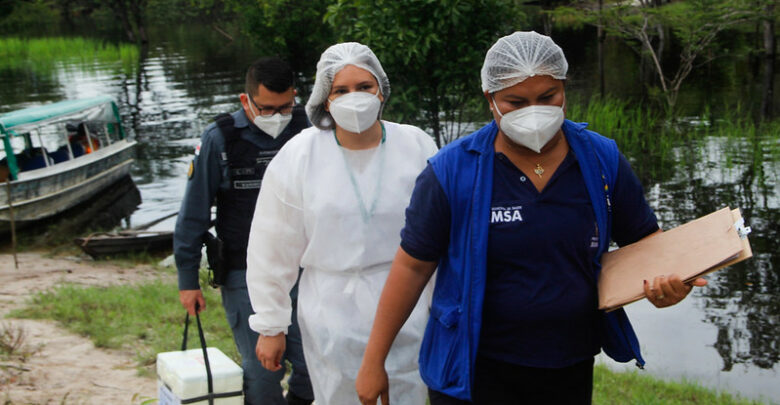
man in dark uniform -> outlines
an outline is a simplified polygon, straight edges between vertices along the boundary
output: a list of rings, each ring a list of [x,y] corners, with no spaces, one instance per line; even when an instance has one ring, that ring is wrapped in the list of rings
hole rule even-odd
[[[310,125],[301,106],[295,106],[294,74],[287,63],[277,58],[263,58],[253,63],[247,71],[245,93],[239,95],[243,108],[231,114],[221,114],[215,123],[208,126],[202,135],[188,174],[188,182],[174,233],[174,252],[177,266],[180,302],[191,315],[206,309],[206,303],[200,289],[198,276],[202,247],[211,225],[211,206],[216,202],[216,237],[222,241],[220,268],[225,269],[224,276],[217,279],[222,295],[222,303],[237,346],[242,358],[245,400],[247,404],[277,405],[292,404],[312,404],[313,393],[304,361],[296,314],[297,283],[291,294],[293,305],[292,325],[287,336],[286,359],[292,363],[293,369],[288,383],[289,391],[285,402],[280,382],[284,376],[284,368],[276,372],[267,371],[256,358],[255,350],[258,334],[250,329],[248,319],[252,311],[245,280],[247,242],[255,205],[265,168],[276,153],[292,137]],[[216,257],[209,257],[210,264]]]

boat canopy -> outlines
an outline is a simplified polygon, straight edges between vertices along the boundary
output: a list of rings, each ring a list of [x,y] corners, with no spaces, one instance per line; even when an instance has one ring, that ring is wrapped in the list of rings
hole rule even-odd
[[[4,137],[21,135],[41,126],[64,122],[81,121],[96,121],[110,123],[119,123],[120,119],[118,110],[115,100],[107,95],[93,98],[63,101],[15,111],[0,115],[0,136]],[[123,138],[124,134],[120,132],[119,137]]]

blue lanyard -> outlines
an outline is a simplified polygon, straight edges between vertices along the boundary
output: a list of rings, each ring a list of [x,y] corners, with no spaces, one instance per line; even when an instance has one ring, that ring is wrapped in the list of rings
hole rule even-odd
[[[380,122],[382,130],[382,137],[379,148],[380,160],[380,165],[376,188],[373,199],[371,203],[370,209],[367,209],[359,187],[352,169],[347,160],[346,154],[336,135],[335,129],[333,130],[334,138],[341,151],[344,164],[349,176],[353,189],[355,195],[358,201],[364,223],[368,223],[373,215],[374,214],[381,190],[384,169],[385,167],[385,149],[386,133],[384,124]]]

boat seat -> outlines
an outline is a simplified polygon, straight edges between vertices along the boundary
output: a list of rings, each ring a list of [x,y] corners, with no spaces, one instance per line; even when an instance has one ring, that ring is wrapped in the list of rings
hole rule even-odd
[[[17,164],[20,171],[28,171],[47,167],[43,152],[44,148],[38,148],[28,149],[16,156]],[[49,164],[51,165],[55,163],[51,157],[49,157]]]
[[[61,145],[56,151],[49,154],[49,157],[55,162],[53,163],[58,163],[69,160],[70,158],[67,145]],[[71,149],[73,153],[74,158],[84,155],[85,153],[84,147],[78,142],[71,142]]]
[[[78,157],[83,155],[87,152],[86,151],[84,147],[81,143],[77,142],[71,142],[71,147],[74,157]]]
[[[0,160],[0,182],[4,182],[8,179],[10,178],[10,170],[7,163],[6,159],[5,158],[2,160]]]
[[[54,152],[50,153],[49,156],[54,162],[55,164],[69,160],[69,153],[67,147],[68,146],[63,145]]]

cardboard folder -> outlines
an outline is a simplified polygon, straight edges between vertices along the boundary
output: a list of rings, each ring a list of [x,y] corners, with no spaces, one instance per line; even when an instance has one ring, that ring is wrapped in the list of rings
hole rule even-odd
[[[752,253],[747,236],[750,228],[744,228],[742,219],[739,209],[732,210],[727,207],[673,229],[650,236],[635,243],[607,253],[602,256],[602,269],[598,283],[599,301],[599,308],[610,311],[644,298],[643,279],[651,283],[656,276],[677,274],[683,281],[687,282],[703,275],[752,257]]]

